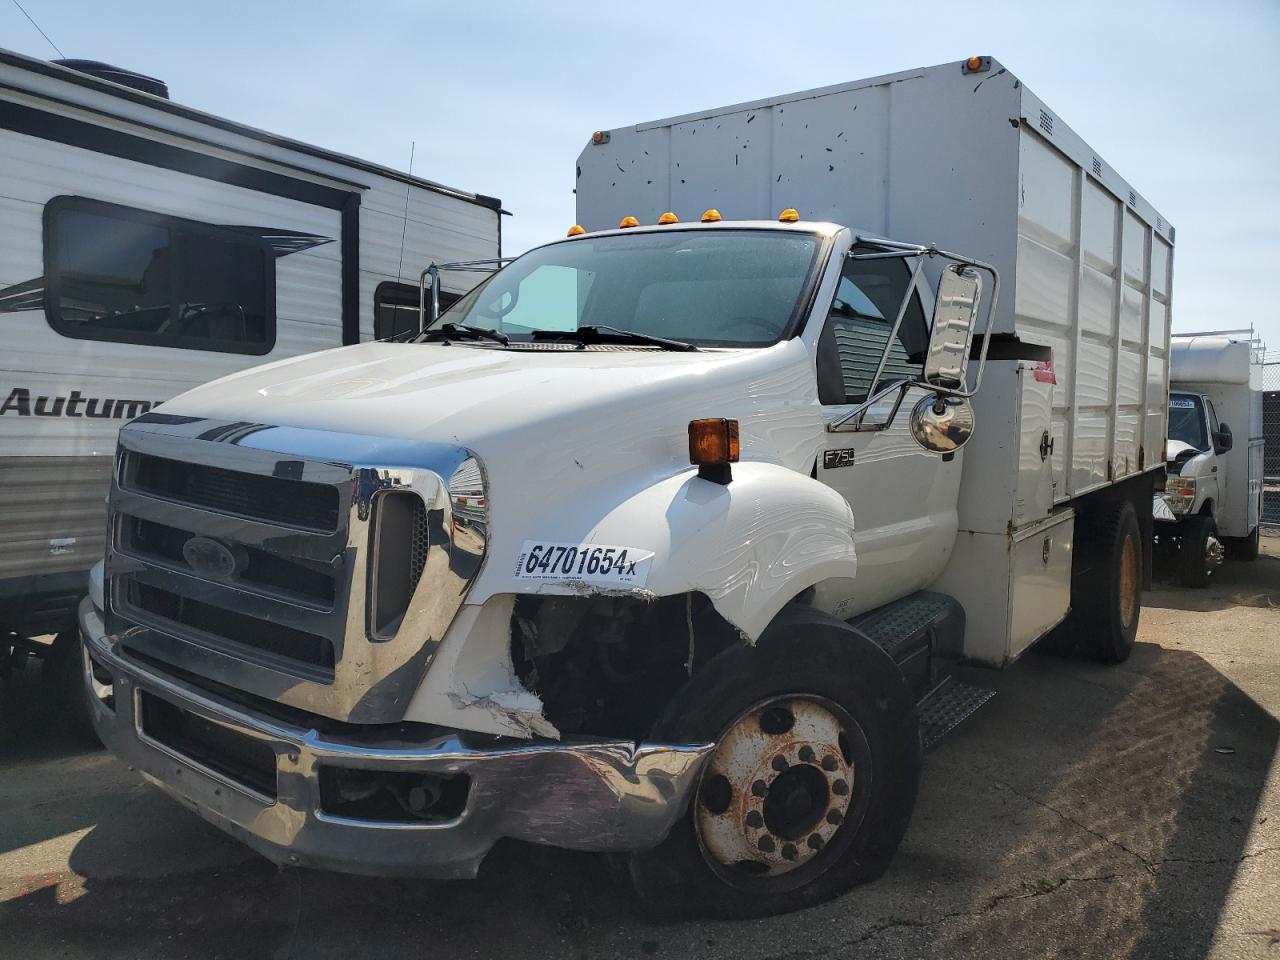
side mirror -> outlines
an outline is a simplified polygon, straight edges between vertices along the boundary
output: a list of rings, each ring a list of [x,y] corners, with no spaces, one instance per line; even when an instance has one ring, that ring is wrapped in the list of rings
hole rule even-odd
[[[943,269],[939,282],[929,344],[923,370],[923,379],[926,384],[948,390],[963,390],[966,383],[965,375],[970,355],[977,313],[981,297],[981,284],[978,272],[958,264],[950,264]]]
[[[975,423],[973,408],[966,398],[938,394],[921,398],[912,409],[909,422],[912,436],[921,447],[931,452],[946,454],[954,452],[968,442],[972,435]]]
[[[1213,436],[1213,443],[1215,454],[1222,454],[1231,450],[1233,445],[1233,436],[1230,427],[1225,423],[1221,423],[1218,431]]]

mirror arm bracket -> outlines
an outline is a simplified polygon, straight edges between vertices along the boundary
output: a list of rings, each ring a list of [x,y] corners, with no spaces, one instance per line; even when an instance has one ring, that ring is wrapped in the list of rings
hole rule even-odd
[[[903,379],[894,382],[860,403],[851,411],[826,425],[826,431],[830,433],[845,432],[880,431],[887,429],[894,421],[907,393],[913,385],[918,385],[911,381]],[[899,393],[884,423],[871,426],[864,426],[865,418],[870,409],[895,392]]]

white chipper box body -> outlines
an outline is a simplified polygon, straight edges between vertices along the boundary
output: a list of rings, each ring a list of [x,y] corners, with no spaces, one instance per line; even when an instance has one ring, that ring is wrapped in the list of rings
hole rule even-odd
[[[684,221],[713,208],[727,219],[772,218],[792,207],[806,220],[833,221],[875,236],[962,250],[997,267],[1003,286],[982,388],[974,402],[979,427],[965,455],[956,552],[939,586],[963,594],[996,592],[987,602],[967,604],[971,633],[991,637],[990,648],[969,651],[996,663],[1014,657],[1065,612],[1070,590],[1059,569],[1048,578],[1041,555],[1059,556],[1072,540],[1070,506],[1084,495],[1160,469],[1165,436],[1174,227],[1010,71],[989,57],[976,72],[959,61],[598,132],[577,161],[577,222],[589,231],[614,227],[624,215],[650,224],[668,210]],[[1008,580],[992,588],[990,571],[1007,568]]]

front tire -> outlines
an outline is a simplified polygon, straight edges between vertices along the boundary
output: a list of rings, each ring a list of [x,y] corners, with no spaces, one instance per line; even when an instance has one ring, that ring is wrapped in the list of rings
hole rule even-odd
[[[787,912],[815,904],[884,873],[909,823],[919,780],[920,742],[914,699],[894,662],[848,624],[810,609],[784,610],[755,647],[737,646],[721,652],[675,696],[653,728],[652,739],[668,742],[716,742],[685,816],[659,847],[632,855],[629,870],[640,897],[661,913],[745,918]]]
[[[1185,519],[1181,525],[1181,539],[1179,555],[1179,578],[1182,585],[1192,588],[1207,588],[1214,573],[1223,561],[1224,547],[1218,538],[1216,524],[1210,516],[1193,516]]]

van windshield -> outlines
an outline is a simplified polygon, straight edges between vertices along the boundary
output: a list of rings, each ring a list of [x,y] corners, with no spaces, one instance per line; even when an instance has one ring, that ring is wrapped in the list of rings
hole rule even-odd
[[[1198,396],[1187,394],[1171,394],[1168,403],[1168,439],[1183,442],[1200,451],[1206,450],[1208,446],[1201,401]]]
[[[434,327],[446,323],[496,330],[515,341],[532,339],[533,331],[571,332],[583,327],[607,327],[704,346],[760,347],[772,344],[789,334],[817,262],[823,238],[816,234],[766,229],[677,230],[583,238],[534,249],[495,274],[441,315]]]

